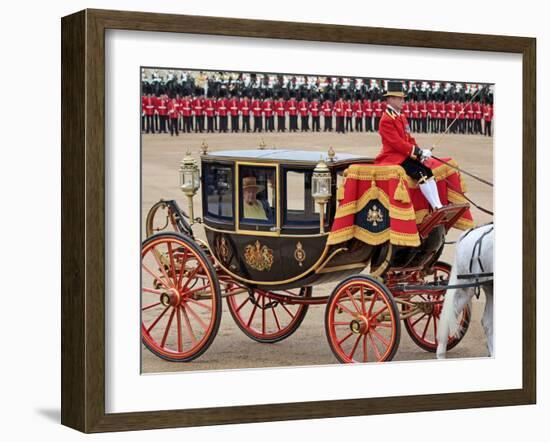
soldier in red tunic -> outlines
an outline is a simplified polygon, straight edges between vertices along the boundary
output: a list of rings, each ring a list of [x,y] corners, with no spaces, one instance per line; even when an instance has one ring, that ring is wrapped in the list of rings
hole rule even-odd
[[[180,112],[183,122],[182,131],[187,133],[191,133],[193,129],[192,128],[192,102],[190,98],[189,93],[185,90],[184,97],[179,101],[180,107]]]
[[[219,133],[227,133],[228,129],[228,101],[226,97],[226,90],[224,89],[220,91],[221,96],[217,99],[216,108],[217,114],[219,117]]]
[[[251,106],[249,98],[247,94],[247,92],[245,92],[245,94],[240,103],[240,109],[242,117],[242,128],[243,132],[250,132],[250,114]]]
[[[415,100],[414,99],[409,102],[412,124],[412,131],[417,133],[421,132],[420,119],[420,114],[419,103]]]
[[[373,130],[373,124],[372,120],[373,116],[373,109],[372,102],[370,99],[366,98],[363,101],[363,109],[365,116],[365,131],[368,132],[372,132]]]
[[[231,98],[228,103],[228,110],[231,116],[231,133],[235,133],[239,132],[239,98],[236,96],[237,92],[233,90],[231,93]]]
[[[320,104],[318,99],[318,95],[316,92],[313,96],[313,100],[310,105],[310,110],[312,118],[312,131],[317,132],[321,131],[320,130],[320,110],[321,112]]]
[[[254,122],[254,127],[253,132],[262,132],[263,126],[262,122],[263,108],[263,104],[261,99],[259,90],[254,91],[254,98],[251,103],[252,110]]]
[[[438,131],[438,122],[437,118],[438,114],[437,108],[437,104],[434,100],[430,100],[427,105],[428,109],[428,113],[430,121],[430,132],[433,133],[437,133]]]
[[[325,99],[322,105],[322,110],[324,118],[324,132],[328,131],[332,132],[333,128],[332,127],[332,114],[333,104],[332,102],[327,95],[325,95]]]
[[[388,81],[388,89],[385,95],[387,100],[387,107],[380,121],[379,131],[382,141],[382,150],[375,160],[375,164],[400,165],[410,177],[418,181],[420,190],[433,209],[437,210],[442,207],[437,188],[431,169],[423,164],[423,160],[431,157],[431,149],[420,149],[417,145],[416,140],[410,135],[410,128],[407,120],[401,112],[404,101],[404,95],[401,81]]]
[[[360,94],[357,94],[355,99],[353,103],[353,107],[352,109],[355,116],[355,129],[358,133],[363,131],[363,118],[364,114],[362,102]]]
[[[305,96],[304,95],[298,104],[298,111],[300,115],[301,119],[301,130],[302,132],[309,131],[309,104]]]
[[[481,107],[481,105],[478,98],[473,104],[474,118],[474,127],[473,129],[475,134],[480,134],[482,133],[482,129],[481,122],[483,114]]]
[[[289,99],[286,104],[286,109],[288,113],[289,117],[289,132],[296,132],[298,128],[297,123],[297,119],[298,109],[297,102],[295,98],[295,93],[296,92],[292,91]]]
[[[201,88],[197,88],[196,93],[196,97],[193,101],[193,110],[195,117],[195,133],[200,132],[201,134],[204,130],[204,100],[203,93]]]
[[[277,115],[277,132],[285,132],[286,128],[286,104],[283,99],[283,95],[281,93],[278,95],[278,99],[275,105],[275,111]]]
[[[212,92],[209,90],[207,93],[207,97],[204,103],[204,111],[206,115],[207,121],[207,133],[214,133],[214,120],[216,113],[216,100],[212,96]]]
[[[334,103],[334,109],[336,120],[336,133],[344,133],[345,131],[344,127],[345,109],[345,105],[344,101],[341,96],[342,95],[339,95],[339,99]]]
[[[467,102],[464,108],[466,123],[466,131],[469,135],[473,133],[473,127],[474,113],[473,109],[472,104],[471,102]]]
[[[146,133],[155,133],[154,124],[154,120],[153,120],[155,109],[155,98],[149,93],[145,99],[145,114],[147,122],[146,129]]]
[[[263,103],[263,111],[265,118],[265,130],[271,132],[275,132],[274,117],[274,104],[272,99],[269,93]]]
[[[170,122],[170,133],[172,137],[175,131],[176,136],[180,135],[179,134],[178,126],[179,110],[180,106],[176,98],[172,98],[168,103],[167,108],[167,112]]]
[[[167,95],[162,95],[157,102],[156,112],[158,113],[160,121],[160,125],[159,132],[162,133],[168,133],[167,128],[167,111],[168,99]]]
[[[458,133],[463,134],[465,133],[465,119],[464,104],[460,101],[456,103],[455,108],[457,120],[457,123]]]

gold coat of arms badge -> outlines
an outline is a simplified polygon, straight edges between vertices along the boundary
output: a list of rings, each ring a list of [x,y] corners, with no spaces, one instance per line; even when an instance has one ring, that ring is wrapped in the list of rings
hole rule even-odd
[[[273,257],[273,251],[264,245],[262,246],[259,241],[256,241],[254,245],[247,245],[245,249],[244,258],[247,265],[254,269],[259,271],[263,271],[270,270],[272,266],[274,258]]]

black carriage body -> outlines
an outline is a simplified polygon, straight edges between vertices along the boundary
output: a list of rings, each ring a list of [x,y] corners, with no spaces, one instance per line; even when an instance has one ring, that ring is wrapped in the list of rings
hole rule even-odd
[[[325,153],[317,152],[286,150],[252,150],[248,151],[223,151],[201,156],[202,184],[203,222],[211,251],[226,272],[240,282],[252,286],[259,286],[266,290],[291,288],[340,279],[349,274],[360,272],[367,264],[375,248],[359,241],[351,241],[347,245],[329,246],[325,245],[336,210],[336,190],[345,169],[352,163],[372,163],[371,159],[349,154],[338,154],[331,161]],[[311,196],[312,171],[321,159],[325,161],[331,173],[332,181],[331,197],[326,205],[324,232],[321,233],[319,207]],[[243,207],[243,182],[252,177],[256,180],[258,195],[267,219],[247,219]]]
[[[331,160],[322,152],[283,150],[245,150],[215,152],[201,157],[203,221],[210,250],[227,274],[243,284],[268,290],[289,289],[339,280],[349,275],[359,273],[370,264],[371,269],[382,269],[374,274],[381,277],[387,269],[403,269],[413,267],[428,267],[439,258],[444,246],[445,231],[442,226],[435,227],[418,247],[392,247],[389,243],[373,246],[355,239],[331,247],[326,244],[337,207],[337,188],[343,178],[343,171],[352,163],[373,163],[372,159],[349,154],[338,154]],[[332,181],[331,197],[326,206],[324,232],[321,232],[318,206],[310,195],[313,170],[322,158],[330,169]],[[246,219],[243,208],[243,180],[256,179],[258,201],[262,200],[258,210],[265,212],[265,220]]]

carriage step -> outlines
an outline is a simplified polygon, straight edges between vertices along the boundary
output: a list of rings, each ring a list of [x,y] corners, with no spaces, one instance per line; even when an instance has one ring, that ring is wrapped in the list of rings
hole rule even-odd
[[[470,204],[450,204],[432,212],[424,218],[423,222],[418,227],[418,231],[421,238],[426,238],[434,228],[440,225],[443,225],[447,231],[455,224],[465,211],[470,208]]]

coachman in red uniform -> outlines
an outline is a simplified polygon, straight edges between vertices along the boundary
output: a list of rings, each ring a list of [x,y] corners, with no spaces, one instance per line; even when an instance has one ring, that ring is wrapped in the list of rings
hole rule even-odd
[[[387,107],[380,121],[379,131],[382,141],[382,150],[375,160],[375,164],[400,165],[410,177],[418,181],[420,190],[433,209],[437,210],[442,207],[437,188],[431,169],[423,164],[423,160],[431,157],[431,149],[420,149],[417,145],[416,140],[411,136],[408,121],[401,112],[404,102],[404,95],[401,81],[388,81],[387,102]]]

